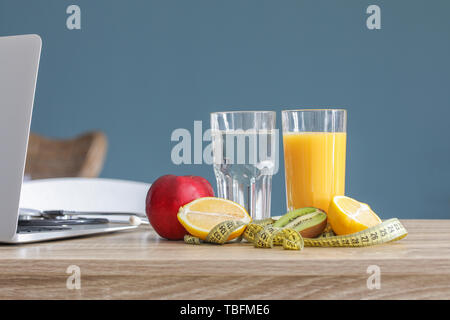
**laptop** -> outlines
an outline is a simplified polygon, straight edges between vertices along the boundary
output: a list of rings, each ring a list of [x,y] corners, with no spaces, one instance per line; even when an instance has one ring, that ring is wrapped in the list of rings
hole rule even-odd
[[[17,36],[0,37],[0,150],[1,154],[0,165],[0,243],[25,243],[82,236],[136,228],[136,226],[125,223],[110,223],[108,219],[85,219],[81,218],[60,220],[37,218],[19,219],[19,207],[30,127],[42,42],[38,35],[21,35]]]

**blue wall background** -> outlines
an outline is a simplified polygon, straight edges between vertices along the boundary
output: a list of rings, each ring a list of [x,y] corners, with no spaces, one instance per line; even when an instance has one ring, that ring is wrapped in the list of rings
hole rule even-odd
[[[175,143],[170,141],[171,132],[178,127],[193,130],[193,120],[204,120],[204,127],[209,127],[209,113],[213,111],[244,109],[282,110],[287,108],[336,106],[348,108],[347,194],[370,204],[382,218],[450,218],[450,144],[449,140],[450,100],[450,1],[312,0],[308,1],[222,0],[106,1],[0,0],[0,35],[39,33],[44,41],[32,126],[32,131],[55,137],[68,137],[92,129],[101,129],[109,136],[110,148],[102,176],[151,182],[165,173],[202,175],[216,185],[211,167],[206,165],[176,166],[170,162],[170,152]],[[273,215],[285,211],[284,170],[282,165],[273,185]],[[371,4],[380,5],[382,12],[382,29],[374,31],[366,29],[366,8]],[[72,3],[81,7],[82,30],[66,29],[66,9]]]

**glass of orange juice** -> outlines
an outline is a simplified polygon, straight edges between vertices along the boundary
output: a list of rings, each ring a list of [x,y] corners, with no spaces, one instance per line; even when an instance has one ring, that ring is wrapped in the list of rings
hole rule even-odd
[[[327,212],[331,199],[336,195],[344,195],[345,191],[346,132],[346,123],[347,119],[346,110],[342,109],[304,109],[300,110],[288,110],[282,111],[283,142],[284,150],[287,208],[291,211],[298,208],[307,207],[315,207]]]

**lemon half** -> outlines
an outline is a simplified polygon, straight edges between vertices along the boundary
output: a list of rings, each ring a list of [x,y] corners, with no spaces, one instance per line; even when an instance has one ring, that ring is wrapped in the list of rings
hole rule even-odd
[[[241,221],[246,224],[250,223],[252,219],[248,214],[245,208],[233,201],[214,197],[203,197],[195,200],[181,207],[177,215],[179,221],[190,234],[204,240],[213,227],[222,222],[229,220],[234,220]],[[234,239],[242,234],[246,227],[244,224],[243,226],[237,229],[230,234],[228,241]]]
[[[328,220],[334,232],[338,235],[345,235],[355,233],[377,225],[382,222],[375,212],[373,212],[369,206],[354,199],[344,196],[335,196],[330,203],[328,213]]]

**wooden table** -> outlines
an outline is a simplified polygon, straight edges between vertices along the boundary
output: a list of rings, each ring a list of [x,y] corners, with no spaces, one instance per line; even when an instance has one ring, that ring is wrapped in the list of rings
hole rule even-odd
[[[409,233],[407,238],[395,243],[363,248],[306,248],[301,252],[284,250],[278,247],[273,249],[256,249],[250,244],[204,245],[196,246],[161,239],[146,225],[137,230],[107,235],[26,245],[0,245],[0,299],[235,299],[450,299],[450,220],[402,220]],[[68,289],[66,285],[71,274],[65,273],[70,265],[80,267],[81,289]],[[379,267],[381,289],[368,289],[367,282],[374,283],[373,273],[367,273],[369,266]],[[72,276],[69,280],[69,288],[75,283]]]

